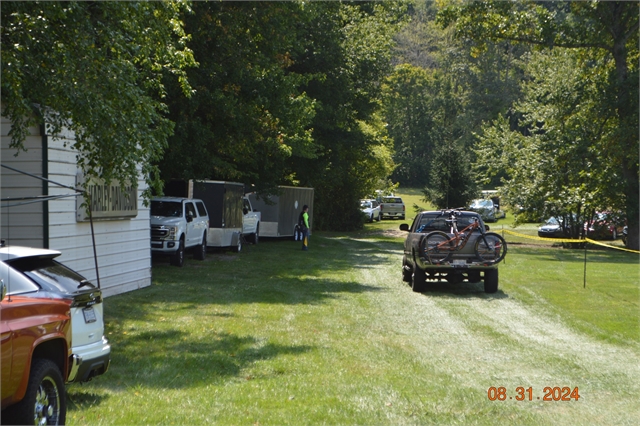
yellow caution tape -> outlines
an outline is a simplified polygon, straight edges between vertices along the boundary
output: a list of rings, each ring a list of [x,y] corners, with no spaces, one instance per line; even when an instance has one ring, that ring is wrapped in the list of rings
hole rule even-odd
[[[584,239],[588,242],[605,247],[633,253],[640,253],[640,251],[619,247],[613,246],[597,241],[592,240],[588,238]]]
[[[538,237],[524,234],[513,231],[507,229],[503,229],[500,231],[516,236],[529,239],[551,242],[570,243],[578,243],[587,242],[601,246],[613,249],[634,253],[640,254],[640,251],[614,246],[597,241],[588,238],[582,239],[571,239],[549,238]],[[496,229],[494,232],[498,232]]]

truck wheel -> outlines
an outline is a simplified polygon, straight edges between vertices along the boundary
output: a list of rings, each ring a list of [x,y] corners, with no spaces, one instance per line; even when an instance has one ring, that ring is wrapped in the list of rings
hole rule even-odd
[[[34,358],[30,373],[28,385],[24,398],[17,404],[2,412],[3,424],[9,420],[11,424],[64,425],[66,420],[66,397],[64,383],[61,372],[56,364],[50,360]]]
[[[415,292],[423,292],[426,288],[426,272],[418,267],[415,267],[412,276],[412,290]]]
[[[406,256],[404,256],[402,264],[402,281],[405,282],[410,283],[412,280],[412,276],[413,272],[411,266],[410,268],[406,261]]]
[[[203,236],[201,244],[195,249],[194,254],[194,258],[198,260],[204,260],[206,256],[207,250],[207,240],[206,233],[204,233]]]
[[[171,256],[171,261],[170,261],[173,266],[183,267],[184,263],[184,239],[185,238],[181,237],[179,244],[178,250]]]
[[[488,269],[490,270],[485,270],[484,275],[484,289],[485,293],[493,293],[497,292],[498,288],[499,278],[498,269]]]
[[[253,234],[252,239],[253,244],[256,245],[259,243],[259,223],[256,228],[256,232]]]

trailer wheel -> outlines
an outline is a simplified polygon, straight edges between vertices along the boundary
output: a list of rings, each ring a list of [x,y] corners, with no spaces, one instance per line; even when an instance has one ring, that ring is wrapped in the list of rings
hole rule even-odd
[[[497,292],[498,288],[499,278],[498,269],[489,269],[484,271],[484,289],[485,293],[493,293]]]

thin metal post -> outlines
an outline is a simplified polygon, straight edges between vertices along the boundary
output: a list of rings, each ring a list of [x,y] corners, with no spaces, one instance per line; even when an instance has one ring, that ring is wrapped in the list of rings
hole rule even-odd
[[[584,264],[583,283],[583,288],[587,289],[586,288],[586,281],[587,263],[587,244],[585,241],[584,248],[585,246],[584,255]]]

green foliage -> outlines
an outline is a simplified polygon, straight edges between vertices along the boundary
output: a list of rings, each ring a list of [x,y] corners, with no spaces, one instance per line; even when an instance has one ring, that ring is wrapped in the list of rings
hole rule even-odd
[[[506,40],[533,46],[541,50],[567,48],[577,50],[577,64],[591,91],[581,99],[586,105],[577,105],[576,113],[567,106],[557,114],[558,119],[563,114],[573,122],[590,123],[583,111],[589,110],[594,123],[601,123],[600,117],[609,120],[605,129],[588,129],[582,136],[595,133],[598,138],[591,146],[591,152],[606,153],[609,161],[588,162],[587,168],[572,169],[573,174],[589,175],[597,184],[595,197],[582,202],[598,204],[599,209],[611,208],[605,195],[620,192],[629,225],[630,247],[638,249],[640,210],[638,169],[639,130],[638,89],[638,7],[636,2],[608,2],[604,1],[582,2],[517,2],[486,1],[482,2],[452,2],[437,17],[443,25],[455,24],[456,36],[473,44],[473,52],[479,55],[486,51],[487,43]],[[548,118],[551,114],[548,108],[561,107],[558,98],[571,98],[570,93],[556,92],[540,98],[539,106],[548,106],[538,112]],[[570,126],[564,126],[571,143],[582,143]],[[539,177],[551,186],[558,179],[554,173]],[[623,183],[621,189],[618,184],[620,177]],[[580,92],[581,85],[573,87]],[[596,90],[591,85],[599,85]]]
[[[65,128],[75,132],[74,148],[79,152],[78,163],[86,176],[102,177],[106,180],[118,179],[122,185],[138,179],[138,166],[151,186],[159,187],[154,163],[160,156],[173,129],[173,123],[166,118],[165,91],[162,80],[166,75],[175,80],[181,91],[189,93],[190,87],[185,77],[184,69],[195,64],[191,52],[185,45],[187,39],[178,16],[186,6],[181,2],[6,2],[2,3],[2,114],[12,120],[11,145],[20,150],[31,125],[47,123],[47,132],[54,136],[61,135]]]
[[[425,200],[433,204],[438,208],[458,208],[467,206],[477,193],[477,188],[473,179],[469,160],[465,150],[453,144],[448,145],[444,144],[438,147],[434,153],[431,168],[431,173],[430,186],[424,189]]]
[[[200,66],[187,72],[196,92],[189,98],[180,96],[179,87],[173,87],[170,103],[171,117],[176,123],[176,131],[163,158],[159,164],[164,179],[213,179],[235,180],[254,185],[255,189],[270,188],[282,183],[285,174],[285,161],[290,158],[315,158],[317,149],[312,138],[311,120],[315,113],[315,101],[298,88],[310,78],[290,71],[300,35],[306,22],[301,2],[194,2],[192,12],[184,15],[186,29],[192,37],[190,45]]]
[[[308,24],[298,43],[306,48],[299,49],[290,70],[311,77],[301,89],[318,104],[312,123],[314,141],[318,144],[317,159],[290,159],[289,166],[301,185],[315,187],[314,229],[349,230],[361,227],[358,199],[374,191],[377,180],[388,176],[392,168],[390,142],[379,114],[382,80],[389,70],[392,37],[397,28],[402,9],[396,2],[370,3],[313,2],[305,5],[304,10],[308,17]]]
[[[176,123],[176,131],[164,156],[159,164],[164,179],[210,178],[235,180],[250,184],[258,191],[268,192],[281,183],[315,187],[314,229],[355,229],[362,226],[358,200],[377,189],[378,179],[387,179],[393,167],[392,146],[379,112],[381,81],[389,70],[392,37],[403,9],[399,3],[358,2],[196,2],[193,6],[194,13],[184,15],[186,30],[193,37],[190,45],[200,66],[187,73],[196,93],[189,99],[179,96],[179,87],[172,87],[171,117]]]
[[[406,26],[396,38],[398,45],[395,51],[394,61],[401,62],[386,82],[385,112],[390,134],[395,144],[395,161],[398,165],[392,177],[403,184],[420,186],[427,185],[430,174],[430,164],[434,149],[451,138],[469,148],[475,143],[474,132],[480,131],[483,122],[495,118],[498,114],[507,112],[511,104],[519,94],[519,83],[522,73],[517,60],[525,50],[509,42],[487,43],[485,55],[476,55],[470,44],[452,37],[453,28],[441,28],[436,22],[436,13],[440,6],[433,2],[417,1],[410,9],[411,24]],[[476,160],[471,152],[470,160]]]
[[[528,61],[528,80],[523,86],[524,98],[514,106],[522,115],[521,126],[530,129],[527,136],[509,129],[504,119],[494,123],[480,139],[478,164],[490,175],[501,169],[507,172],[502,193],[511,204],[525,206],[525,211],[536,211],[540,217],[575,217],[574,237],[578,237],[582,230],[578,225],[589,219],[596,210],[623,211],[624,203],[620,196],[624,186],[620,175],[616,173],[619,154],[599,149],[615,130],[615,117],[602,110],[597,100],[606,82],[606,76],[592,71],[598,67],[584,68],[579,63],[580,52],[564,51],[533,54]]]

